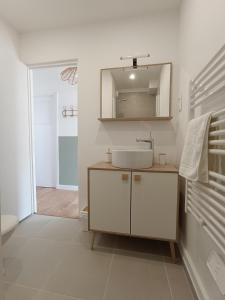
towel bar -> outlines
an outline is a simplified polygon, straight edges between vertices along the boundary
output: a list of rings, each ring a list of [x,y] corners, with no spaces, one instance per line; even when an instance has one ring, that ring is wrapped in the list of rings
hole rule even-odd
[[[223,107],[218,107],[218,110],[212,113],[212,118],[210,126],[209,139],[209,154],[214,156],[210,158],[216,159],[215,170],[209,169],[209,182],[206,184],[198,182],[187,181],[186,188],[186,211],[192,215],[202,227],[208,235],[225,256],[225,253],[225,175],[221,163],[224,159],[225,153],[225,138],[225,107],[224,103],[225,95],[225,44],[223,46],[213,57],[209,62],[190,83],[190,120],[194,117],[196,113],[200,114],[209,110],[209,105],[212,104],[213,109],[215,109],[214,100],[218,101],[218,97],[222,99],[222,103]]]

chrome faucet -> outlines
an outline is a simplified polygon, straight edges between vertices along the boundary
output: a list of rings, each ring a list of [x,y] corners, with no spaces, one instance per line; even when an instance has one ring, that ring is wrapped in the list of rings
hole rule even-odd
[[[150,149],[152,149],[153,151],[154,147],[154,138],[153,140],[152,136],[150,131],[150,135],[149,139],[146,139],[136,138],[136,142],[140,142],[149,143]]]

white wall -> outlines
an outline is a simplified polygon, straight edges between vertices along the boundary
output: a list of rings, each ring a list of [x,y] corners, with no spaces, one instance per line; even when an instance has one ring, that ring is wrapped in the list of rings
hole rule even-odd
[[[20,62],[17,51],[18,47],[18,38],[15,32],[0,20],[0,100],[0,109],[1,113],[0,122],[0,137],[1,135],[0,150],[1,163],[0,170],[0,183],[2,211],[3,214],[8,213],[15,214],[21,219],[30,214],[31,210],[31,187],[30,178],[29,147],[28,114],[27,79],[27,70],[23,63]]]
[[[23,35],[21,41],[21,54],[22,60],[26,63],[36,63],[78,58],[79,60],[79,82],[78,86],[79,112],[79,157],[80,189],[81,209],[87,201],[87,167],[91,164],[104,159],[106,150],[110,145],[132,145],[137,144],[135,140],[137,136],[145,137],[149,135],[149,130],[151,129],[155,138],[156,152],[160,151],[168,153],[170,161],[174,162],[176,158],[175,133],[172,122],[144,122],[102,123],[97,120],[99,116],[100,106],[100,69],[130,64],[126,61],[120,62],[120,55],[132,55],[140,53],[151,53],[151,59],[144,59],[139,62],[143,64],[165,62],[171,61],[174,65],[174,70],[173,99],[176,99],[177,57],[178,12],[174,11],[169,11],[158,14],[155,14],[148,17],[136,19],[129,19],[115,22],[83,27],[75,29],[59,30],[44,32],[39,32]]]
[[[179,114],[177,121],[178,121],[177,143],[180,157],[188,119],[188,95],[189,83],[219,49],[225,42],[225,4],[224,0],[184,0],[182,3],[180,23],[180,60],[179,93],[183,100],[183,110]],[[206,261],[209,254],[212,249],[219,251],[211,240],[191,216],[185,215],[183,219],[184,226],[183,235],[183,240],[184,252],[195,276],[202,291],[202,299],[219,300],[225,299],[220,293],[215,283],[206,266]]]
[[[69,84],[65,81],[61,81],[60,74],[66,67],[51,67],[47,68],[35,69],[33,71],[33,93],[35,97],[41,96],[46,96],[53,95],[57,94],[58,98],[58,131],[59,129],[58,136],[78,136],[78,122],[77,118],[63,118],[62,113],[63,107],[72,105],[77,108],[77,85],[73,86]]]

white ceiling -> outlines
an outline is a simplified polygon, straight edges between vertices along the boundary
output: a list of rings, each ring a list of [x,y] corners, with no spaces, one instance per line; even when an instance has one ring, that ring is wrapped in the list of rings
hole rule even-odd
[[[139,16],[145,15],[163,10],[175,8],[179,5],[180,0],[0,0],[0,15],[18,31],[22,33],[39,30],[60,28],[91,23],[95,23],[107,20]]]

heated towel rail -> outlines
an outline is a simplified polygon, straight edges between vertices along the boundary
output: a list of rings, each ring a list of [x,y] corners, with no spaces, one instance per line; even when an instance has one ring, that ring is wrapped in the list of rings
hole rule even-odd
[[[225,44],[201,71],[190,84],[190,119],[195,118],[195,114],[200,115],[206,110],[213,111],[209,134],[209,181],[206,185],[200,182],[187,181],[186,188],[186,210],[191,213],[215,243],[225,256]],[[220,99],[215,106],[216,100]]]

